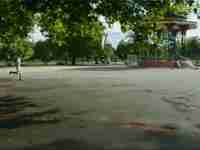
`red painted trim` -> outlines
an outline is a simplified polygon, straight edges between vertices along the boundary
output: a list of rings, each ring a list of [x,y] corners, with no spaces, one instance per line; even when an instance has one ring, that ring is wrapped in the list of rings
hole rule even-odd
[[[176,61],[174,60],[144,60],[143,63],[143,67],[175,67],[176,65]]]

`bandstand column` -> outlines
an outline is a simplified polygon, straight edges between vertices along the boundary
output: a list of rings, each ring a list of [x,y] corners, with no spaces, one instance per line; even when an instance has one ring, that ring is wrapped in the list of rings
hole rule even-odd
[[[185,53],[185,41],[186,31],[185,30],[181,32],[182,36],[181,43],[183,53]]]

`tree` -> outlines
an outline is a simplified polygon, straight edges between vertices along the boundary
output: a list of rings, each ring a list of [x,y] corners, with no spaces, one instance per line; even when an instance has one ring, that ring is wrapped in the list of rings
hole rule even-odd
[[[0,57],[2,60],[9,61],[14,61],[18,58],[16,57],[20,57],[24,60],[27,60],[31,58],[33,55],[33,44],[29,41],[26,39],[22,39],[19,37],[15,37],[17,38],[13,39],[12,43],[7,44],[3,43],[2,44],[0,50],[1,48],[0,53]]]
[[[51,59],[52,61],[53,55],[53,50],[52,43],[48,40],[44,41],[39,41],[35,44],[34,49],[34,59],[39,59],[43,61],[44,63],[48,63]]]
[[[24,7],[21,0],[4,0],[0,2],[0,42],[8,44],[8,43],[14,41],[12,40],[16,38],[16,36],[21,38],[23,39],[27,37],[27,35],[31,30],[34,22],[33,19],[33,14]]]
[[[97,48],[96,55],[96,59],[101,58],[101,61],[104,63],[109,64],[111,62],[111,58],[114,54],[114,49],[110,43],[106,43],[103,49],[102,47],[98,49]]]
[[[131,54],[132,52],[133,47],[133,43],[125,42],[123,39],[119,44],[117,48],[116,54],[120,59],[125,60],[127,59],[128,54]]]
[[[58,1],[53,0],[51,1],[45,1],[35,2],[33,6],[41,15],[39,23],[43,30],[43,31],[48,33],[48,37],[58,43],[58,45],[64,45],[67,41],[68,48],[74,64],[75,62],[75,57],[79,57],[83,54],[79,47],[77,47],[77,43],[83,46],[83,41],[87,41],[78,33],[84,32],[84,28],[90,27],[90,22],[98,22],[98,16],[101,15],[105,16],[108,23],[111,23],[118,20],[121,22],[123,28],[127,30],[131,30],[135,32],[135,50],[140,50],[142,45],[148,45],[144,42],[149,39],[153,33],[159,31],[161,25],[159,20],[163,19],[166,14],[173,13],[182,14],[187,12],[189,7],[187,3],[183,0],[160,0],[156,1],[152,0],[146,1],[148,0],[104,0],[100,1],[96,0],[86,0],[84,1],[80,0]],[[87,35],[83,35],[88,39],[89,39]],[[87,51],[84,52],[87,53]]]
[[[72,43],[76,43],[69,39],[71,38],[79,43],[78,37],[81,37],[82,40],[84,36],[87,39],[92,37],[90,34],[88,37],[88,33],[97,33],[95,32],[88,32],[88,28],[90,29],[95,24],[101,23],[98,20],[99,15],[105,16],[108,23],[110,24],[114,22],[119,20],[121,22],[123,29],[135,31],[135,40],[141,43],[145,41],[153,32],[157,32],[160,28],[160,24],[158,20],[162,19],[165,15],[172,12],[174,13],[181,14],[185,13],[189,10],[190,2],[185,0],[156,0],[158,1],[152,0],[105,0],[67,0],[19,0],[4,0],[0,2],[0,43],[4,43],[8,45],[13,42],[16,37],[14,36],[18,36],[22,39],[26,39],[27,35],[31,30],[34,24],[38,24],[51,40],[56,43],[60,46],[65,45],[69,45],[65,42]],[[35,22],[35,16],[37,16],[37,20]],[[70,53],[74,55],[75,51]],[[72,47],[70,49],[69,51],[72,51]]]
[[[29,41],[25,39],[17,38],[13,44],[11,44],[11,48],[15,49],[16,51],[16,55],[14,56],[20,57],[24,60],[26,60],[30,59],[33,55],[33,43],[32,43]]]
[[[189,57],[199,57],[200,55],[200,42],[198,38],[194,37],[190,38],[189,37],[186,41],[186,44],[185,49],[183,49],[179,52],[183,55]]]
[[[26,10],[26,9],[23,5],[21,0],[4,0],[0,2],[0,33],[1,53],[1,59],[8,61],[13,61],[19,56],[23,58],[23,59],[27,59],[31,57],[32,53],[32,48],[31,43],[26,40],[26,38],[28,34],[31,30],[33,25],[33,19],[32,13]]]
[[[50,30],[50,38],[54,41],[60,46],[65,46],[68,51],[68,56],[71,57],[72,62],[72,66],[76,64],[76,58],[81,57],[85,57],[94,54],[95,49],[100,46],[102,36],[103,28],[103,27],[100,22],[94,20],[89,22],[85,21],[79,23],[75,23],[72,25],[68,25],[68,27],[67,27],[70,31],[69,33],[65,35],[59,32],[51,32]],[[64,27],[62,27],[63,31],[66,30]],[[59,31],[62,28],[58,28]],[[54,37],[58,39],[54,40]],[[60,52],[63,53],[64,51]]]

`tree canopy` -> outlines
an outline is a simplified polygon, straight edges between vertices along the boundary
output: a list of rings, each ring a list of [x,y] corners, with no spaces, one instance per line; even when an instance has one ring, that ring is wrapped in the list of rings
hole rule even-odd
[[[101,43],[101,39],[103,32],[103,26],[99,20],[99,16],[105,16],[107,23],[110,24],[119,20],[124,30],[131,30],[135,32],[135,41],[145,41],[148,36],[159,29],[159,20],[167,15],[174,14],[185,14],[190,11],[190,7],[193,1],[191,0],[119,0],[49,0],[2,0],[0,3],[0,42],[4,49],[11,49],[11,46],[16,40],[20,39],[25,40],[35,24],[41,27],[43,34],[54,43],[61,47],[64,45],[67,47],[70,56],[80,56],[84,53],[88,53],[91,46],[87,41],[94,43]]]
[[[159,21],[157,19],[163,16],[167,13],[171,12],[175,13],[180,14],[187,12],[189,5],[192,1],[190,0],[125,0],[66,0],[25,0],[4,0],[0,2],[1,34],[1,37],[7,33],[15,35],[17,33],[21,36],[25,36],[30,30],[34,22],[34,15],[39,13],[39,23],[44,31],[46,30],[49,34],[50,37],[52,32],[53,33],[57,32],[61,34],[60,37],[63,34],[70,34],[70,28],[76,24],[80,24],[92,21],[98,21],[98,16],[101,15],[105,16],[108,22],[113,22],[119,20],[124,27],[129,28],[136,30],[139,30],[141,26],[145,27],[146,20],[152,20],[147,24],[149,29],[152,27],[148,24],[154,24]]]

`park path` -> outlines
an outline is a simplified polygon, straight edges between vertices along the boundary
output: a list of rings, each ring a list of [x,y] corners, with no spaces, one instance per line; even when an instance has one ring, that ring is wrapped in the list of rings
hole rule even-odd
[[[124,67],[77,67],[73,68],[63,67],[59,68],[51,67],[42,67],[38,68],[24,68],[24,81],[20,82],[16,82],[15,89],[17,96],[28,98],[32,103],[43,107],[36,107],[36,110],[42,111],[50,106],[56,107],[59,112],[58,116],[65,119],[58,123],[39,124],[31,122],[27,127],[22,124],[18,127],[7,130],[7,129],[0,130],[1,134],[0,139],[0,146],[6,148],[19,146],[19,150],[24,146],[28,149],[34,150],[47,149],[61,149],[62,145],[66,149],[71,146],[74,149],[95,149],[122,150],[127,149],[150,150],[187,149],[200,150],[199,137],[199,97],[199,83],[197,82],[199,78],[199,72],[191,70],[150,69],[140,69],[136,70]],[[36,111],[36,120],[42,122],[46,117],[39,117]],[[55,112],[47,113],[47,118],[54,116]],[[35,106],[31,111],[35,112]],[[30,111],[29,107],[26,112]]]
[[[14,82],[10,79],[0,79],[0,97],[8,96],[9,95],[13,95],[14,93],[14,86],[15,82]]]

